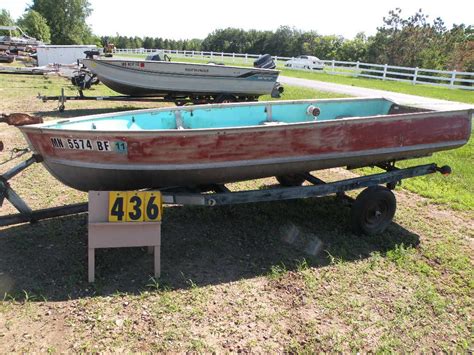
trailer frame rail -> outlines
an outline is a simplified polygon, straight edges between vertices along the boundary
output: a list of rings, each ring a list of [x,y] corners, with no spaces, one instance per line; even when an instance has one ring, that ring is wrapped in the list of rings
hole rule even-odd
[[[386,172],[356,177],[327,183],[309,173],[302,174],[305,180],[313,185],[269,188],[260,190],[232,191],[223,184],[209,186],[205,189],[177,187],[165,188],[161,190],[163,197],[163,203],[168,204],[210,206],[277,201],[326,196],[332,194],[343,196],[347,191],[378,186],[384,184],[391,190],[404,179],[431,174],[437,172],[446,175],[452,173],[449,166],[439,167],[435,164],[420,165],[407,168],[394,168],[394,161],[389,164],[380,164],[379,168],[388,169]],[[79,203],[33,211],[24,200],[13,190],[8,181],[33,164],[42,162],[43,158],[39,155],[33,154],[30,158],[22,162],[1,175],[0,176],[0,208],[6,198],[20,213],[3,216],[0,216],[0,226],[4,226],[26,222],[34,222],[38,220],[87,212],[88,208],[87,203]]]

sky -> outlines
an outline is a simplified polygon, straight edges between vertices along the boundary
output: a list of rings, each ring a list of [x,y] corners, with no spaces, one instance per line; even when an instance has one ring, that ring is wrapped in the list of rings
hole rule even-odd
[[[246,29],[275,30],[283,24],[302,30],[313,30],[323,35],[337,34],[352,39],[359,31],[371,35],[375,34],[377,27],[382,25],[383,17],[388,15],[389,10],[399,7],[405,17],[414,14],[420,7],[431,20],[440,16],[449,28],[453,23],[458,24],[474,25],[474,1],[464,0],[345,0],[319,1],[301,0],[259,1],[189,0],[170,1],[150,0],[89,0],[93,12],[87,21],[96,35],[105,35],[148,36],[175,39],[205,38],[208,33],[221,28],[234,27]],[[0,0],[0,9],[7,9],[14,19],[18,18],[32,1],[28,0]]]

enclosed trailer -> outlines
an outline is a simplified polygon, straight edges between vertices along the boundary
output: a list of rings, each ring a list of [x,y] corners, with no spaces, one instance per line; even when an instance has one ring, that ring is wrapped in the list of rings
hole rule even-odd
[[[78,59],[82,59],[86,58],[86,54],[83,52],[97,50],[97,45],[44,45],[37,47],[37,54],[38,66],[43,66],[49,64],[69,64],[77,62]]]

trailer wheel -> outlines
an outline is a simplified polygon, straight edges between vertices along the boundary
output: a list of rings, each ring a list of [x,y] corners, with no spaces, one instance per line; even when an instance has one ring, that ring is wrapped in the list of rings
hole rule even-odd
[[[367,188],[359,194],[352,206],[351,211],[351,222],[353,231],[357,234],[375,235],[384,231],[392,221],[396,210],[396,200],[394,194],[388,188],[381,186],[375,186]]]
[[[232,103],[237,101],[237,99],[235,96],[228,94],[221,94],[217,96],[214,101],[216,103]]]
[[[305,180],[305,179],[302,175],[298,174],[287,174],[289,175],[276,176],[276,178],[280,185],[283,186],[288,187],[301,186]]]

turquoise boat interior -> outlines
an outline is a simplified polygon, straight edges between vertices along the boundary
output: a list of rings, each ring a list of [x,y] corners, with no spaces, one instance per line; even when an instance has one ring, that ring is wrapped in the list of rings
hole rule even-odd
[[[365,117],[389,114],[393,102],[385,99],[358,99],[356,100],[337,100],[278,102],[269,102],[253,104],[222,105],[216,106],[190,106],[179,109],[165,109],[134,111],[103,115],[96,117],[66,120],[43,124],[42,128],[63,130],[134,131],[163,130],[190,129],[209,129],[299,123],[321,121],[327,121],[350,117]]]

